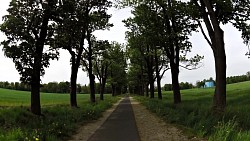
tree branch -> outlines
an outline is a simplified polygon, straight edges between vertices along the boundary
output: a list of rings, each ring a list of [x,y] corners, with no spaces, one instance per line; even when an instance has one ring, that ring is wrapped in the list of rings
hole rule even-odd
[[[193,70],[198,69],[202,67],[202,65],[197,67],[192,68],[188,68],[188,66],[186,66],[178,65],[181,67],[188,70]]]
[[[197,20],[198,24],[198,26],[199,26],[204,37],[210,46],[212,47],[212,43],[211,42],[206,35],[202,26],[199,20]]]

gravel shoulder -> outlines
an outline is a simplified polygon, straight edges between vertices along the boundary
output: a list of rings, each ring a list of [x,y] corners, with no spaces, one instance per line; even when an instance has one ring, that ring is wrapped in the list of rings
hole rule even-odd
[[[132,98],[130,98],[133,109],[138,130],[141,140],[142,141],[203,141],[203,139],[200,139],[195,137],[189,138],[188,136],[184,135],[182,131],[174,126],[175,125],[168,124],[158,117],[153,113],[146,109],[147,108],[136,101],[131,97]]]

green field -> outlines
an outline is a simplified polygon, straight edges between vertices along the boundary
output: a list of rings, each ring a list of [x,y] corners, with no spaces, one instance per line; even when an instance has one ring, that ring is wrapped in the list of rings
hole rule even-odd
[[[30,92],[25,91],[21,91],[5,89],[0,88],[0,106],[26,106],[30,105]],[[68,94],[42,93],[40,94],[41,100],[41,104],[42,106],[59,105],[69,105],[70,95]],[[89,94],[78,94],[77,97],[78,103],[81,105],[87,101],[89,101]],[[111,96],[109,95],[104,95],[109,97]]]
[[[154,99],[150,99],[142,97],[137,97],[148,109],[154,112],[168,122],[180,125],[184,127],[188,127],[196,134],[200,136],[208,138],[210,140],[227,141],[231,140],[232,141],[238,140],[241,141],[250,140],[250,134],[248,133],[250,130],[250,81],[227,85],[227,106],[226,111],[222,116],[217,116],[211,111],[212,107],[214,88],[197,89],[181,90],[182,99],[182,103],[177,105],[173,104],[173,95],[171,91],[163,92],[163,100]]]
[[[105,101],[99,101],[97,96],[97,103],[91,104],[89,98],[89,94],[85,95],[81,94],[77,95],[78,105],[81,108],[70,108],[69,103],[70,99],[69,94],[63,94],[41,93],[41,98],[42,112],[43,116],[38,116],[34,115],[29,111],[30,99],[30,92],[10,90],[6,89],[0,89],[0,141],[18,141],[18,140],[22,141],[45,140],[52,141],[67,140],[67,137],[70,137],[76,130],[78,126],[90,121],[98,118],[102,116],[102,112],[111,107],[120,97],[113,97],[108,94],[104,96]]]

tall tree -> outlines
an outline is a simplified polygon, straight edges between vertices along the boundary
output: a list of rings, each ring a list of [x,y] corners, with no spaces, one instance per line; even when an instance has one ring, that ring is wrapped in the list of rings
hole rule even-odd
[[[180,103],[181,99],[179,81],[179,70],[180,62],[189,62],[187,66],[182,66],[186,68],[191,67],[195,67],[199,64],[197,63],[203,58],[197,55],[193,58],[187,59],[186,56],[187,52],[190,52],[192,46],[190,42],[188,41],[188,37],[191,33],[197,26],[191,23],[190,16],[187,15],[187,9],[185,8],[186,4],[182,2],[172,1],[160,1],[146,0],[134,5],[135,10],[133,13],[135,16],[127,21],[127,25],[132,32],[130,36],[142,36],[147,39],[142,41],[142,37],[138,40],[144,42],[140,46],[145,46],[143,50],[148,51],[148,55],[151,56],[155,53],[157,47],[164,48],[164,51],[169,61],[169,65],[171,69],[172,81],[173,90],[174,96],[174,103]],[[149,74],[149,76],[149,82],[155,81],[151,79]],[[153,65],[156,65],[154,61],[159,61],[154,59]],[[157,73],[159,71],[157,67]],[[156,66],[158,67],[158,62]],[[153,90],[150,91],[153,93]]]
[[[56,45],[64,49],[68,50],[71,56],[71,82],[70,103],[72,107],[77,107],[76,92],[77,85],[76,85],[78,70],[80,66],[84,51],[86,51],[85,46],[85,40],[87,40],[89,49],[91,49],[91,42],[90,44],[91,33],[95,30],[106,28],[106,24],[110,16],[106,14],[107,8],[111,6],[111,2],[104,0],[97,1],[93,0],[82,0],[78,1],[74,0],[67,0],[63,1],[60,1],[61,10],[60,13],[60,20],[58,28],[58,33]],[[92,50],[88,50],[89,56],[90,61],[92,56],[91,57]],[[93,93],[90,101],[94,101]],[[93,75],[91,75],[91,84],[93,79]]]
[[[111,63],[110,52],[110,46],[111,46],[109,42],[107,41],[100,41],[98,47],[98,52],[94,53],[96,54],[94,58],[94,72],[98,79],[100,84],[100,100],[104,100],[104,92],[106,84],[106,82],[108,75],[108,67],[109,67]]]
[[[214,95],[213,106],[215,111],[219,113],[224,112],[226,105],[226,58],[225,49],[224,36],[224,32],[221,27],[222,24],[230,23],[240,31],[242,32],[242,38],[244,39],[244,43],[248,44],[250,39],[250,27],[248,22],[250,21],[250,0],[237,1],[239,0],[213,0],[215,1],[207,0],[191,0],[191,5],[192,3],[197,9],[193,11],[192,15],[198,23],[200,27],[202,33],[213,51],[215,62],[216,82],[216,86]],[[206,34],[201,24],[201,19],[204,23],[208,33],[208,37]]]
[[[49,59],[56,59],[58,55],[57,51],[53,52],[54,49],[49,46],[50,42],[49,42],[52,38],[55,24],[52,20],[55,14],[57,1],[55,0],[43,0],[39,1],[19,0],[11,0],[8,10],[9,14],[3,17],[4,22],[1,26],[1,31],[7,36],[7,40],[2,42],[4,52],[7,57],[12,58],[15,64],[16,68],[21,76],[21,81],[31,84],[31,112],[35,114],[40,115],[41,113],[40,98],[40,76],[45,74],[44,67],[49,67]],[[48,51],[44,52],[44,48],[45,44]]]
[[[110,67],[108,68],[109,76],[107,81],[110,85],[111,83],[112,91],[112,96],[113,96],[124,93],[127,91],[127,75],[126,71],[127,67],[127,63],[126,54],[124,46],[116,42],[114,42],[111,44],[110,55]]]
[[[90,12],[90,20],[89,27],[87,30],[87,36],[88,47],[86,48],[84,48],[84,50],[86,54],[85,61],[83,58],[83,63],[87,69],[89,77],[90,83],[90,98],[91,102],[95,102],[95,76],[93,72],[93,68],[94,54],[100,50],[104,50],[100,47],[102,46],[102,42],[101,41],[97,41],[92,33],[97,30],[103,30],[108,29],[114,25],[109,23],[110,16],[107,12],[107,8],[111,7],[111,2],[106,0],[101,0],[103,1],[95,2],[96,6],[94,10],[91,14]]]

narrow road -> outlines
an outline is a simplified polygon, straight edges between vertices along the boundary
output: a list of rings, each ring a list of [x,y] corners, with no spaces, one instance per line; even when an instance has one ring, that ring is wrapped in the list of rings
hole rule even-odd
[[[130,99],[127,97],[122,100],[114,111],[103,124],[88,140],[89,141],[140,141],[140,139],[137,128],[136,124],[133,110],[131,104]]]

